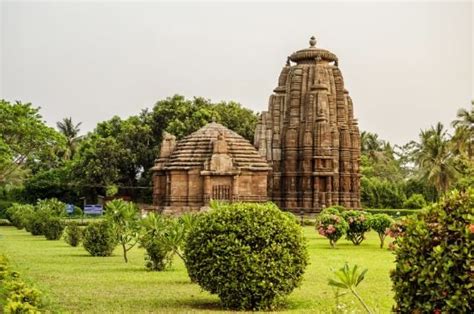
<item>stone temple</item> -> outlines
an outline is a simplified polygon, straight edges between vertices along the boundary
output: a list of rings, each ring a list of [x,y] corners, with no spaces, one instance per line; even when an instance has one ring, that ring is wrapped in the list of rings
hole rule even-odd
[[[176,143],[176,138],[170,134],[165,134],[161,146],[160,155],[152,169],[153,173],[153,203],[161,212],[178,213],[185,211],[195,211],[207,207],[211,199],[227,201],[243,201],[256,202],[267,201],[267,180],[271,169],[266,161],[248,141],[236,133],[217,123],[212,122]]]
[[[278,80],[278,85],[270,97],[268,111],[262,113],[256,129],[255,144],[261,155],[265,157],[273,169],[269,177],[269,186],[268,197],[282,208],[296,212],[317,212],[326,207],[337,204],[350,208],[360,208],[360,136],[357,121],[354,117],[352,100],[344,86],[343,76],[339,68],[337,55],[316,47],[316,41],[313,36],[310,41],[310,47],[291,54],[282,70]]]
[[[262,113],[256,128],[254,146],[234,132],[217,123],[210,123],[177,143],[174,135],[166,134],[163,139],[160,155],[153,168],[153,203],[161,211],[174,213],[205,208],[211,199],[230,201],[248,201],[255,202],[271,200],[281,208],[298,213],[315,213],[330,205],[342,205],[348,208],[360,209],[360,136],[357,121],[354,117],[352,100],[346,90],[336,54],[316,47],[316,41],[313,36],[310,41],[310,47],[291,54],[281,72],[277,86],[270,97],[268,111]]]

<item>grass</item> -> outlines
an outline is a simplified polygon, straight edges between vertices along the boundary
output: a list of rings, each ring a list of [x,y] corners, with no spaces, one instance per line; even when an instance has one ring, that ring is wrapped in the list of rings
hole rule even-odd
[[[48,309],[56,312],[93,313],[151,313],[224,312],[220,307],[218,298],[200,289],[198,285],[190,282],[183,262],[176,257],[172,269],[164,272],[151,272],[144,270],[144,249],[133,249],[129,255],[130,262],[125,264],[118,248],[112,257],[91,257],[82,247],[72,248],[63,241],[48,241],[40,236],[32,236],[23,230],[18,230],[13,227],[0,227],[0,252],[6,254],[13,266],[48,296]],[[331,274],[331,268],[341,268],[346,261],[369,269],[365,279],[359,286],[360,295],[376,313],[389,313],[393,302],[389,270],[393,268],[393,254],[386,249],[380,249],[377,234],[372,232],[367,235],[367,240],[357,247],[348,241],[341,239],[335,249],[330,248],[328,240],[318,235],[312,227],[304,227],[310,255],[310,264],[307,268],[302,286],[298,288],[287,298],[285,306],[278,311],[282,313],[331,313],[335,307],[334,292],[327,282]],[[344,301],[355,309],[357,313],[364,313],[350,296],[345,296]]]

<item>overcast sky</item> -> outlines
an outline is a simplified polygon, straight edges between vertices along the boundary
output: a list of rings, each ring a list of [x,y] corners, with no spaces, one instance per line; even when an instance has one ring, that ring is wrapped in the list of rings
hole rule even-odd
[[[420,130],[440,121],[446,124],[453,120],[457,109],[462,106],[468,108],[474,93],[473,75],[474,71],[473,6],[471,1],[457,2],[390,2],[242,3],[223,3],[95,2],[72,1],[54,2],[3,1],[1,7],[1,69],[0,98],[30,102],[42,108],[41,113],[50,126],[67,115],[83,123],[83,132],[93,129],[97,122],[116,116],[126,117],[154,104],[158,100],[177,94],[206,97],[214,101],[235,100],[256,111],[266,110],[269,98],[288,55],[307,46],[309,37],[315,35],[318,41],[317,46],[330,50],[338,56],[345,83],[354,101],[355,110],[361,129],[378,133],[382,138],[401,144],[416,138]]]

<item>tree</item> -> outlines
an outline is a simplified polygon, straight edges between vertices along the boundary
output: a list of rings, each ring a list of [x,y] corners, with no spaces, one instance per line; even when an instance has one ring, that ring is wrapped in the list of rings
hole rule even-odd
[[[466,155],[468,160],[472,162],[474,155],[474,100],[471,103],[471,110],[469,111],[463,108],[459,109],[457,113],[457,119],[453,120],[451,125],[455,128],[455,132],[452,138],[453,145],[456,153],[460,155]]]
[[[26,168],[27,163],[33,164],[37,162],[41,164],[43,160],[53,152],[55,152],[63,146],[64,138],[53,129],[45,125],[39,112],[39,108],[35,108],[29,103],[24,104],[20,102],[11,103],[2,99],[0,103],[0,135],[0,184],[5,184],[14,178],[18,178],[18,175]]]
[[[106,187],[120,181],[123,177],[123,173],[119,170],[128,164],[132,158],[130,151],[122,146],[112,137],[103,138],[94,134],[83,141],[80,146],[74,158],[72,166],[72,172],[78,180],[81,185],[85,187],[98,188],[102,190]]]
[[[420,176],[435,187],[439,195],[445,193],[457,177],[457,171],[454,166],[453,162],[454,160],[449,141],[447,137],[447,132],[439,121],[436,125],[420,133],[420,140],[415,151],[415,163],[419,168]]]
[[[65,159],[68,160],[72,158],[76,152],[77,146],[81,138],[79,135],[81,122],[74,124],[71,117],[65,118],[61,121],[57,122],[57,127],[62,134],[63,134],[66,139],[66,150],[64,156]]]
[[[127,252],[131,250],[138,242],[139,228],[139,221],[137,208],[133,203],[124,201],[120,199],[114,199],[116,200],[109,201],[106,206],[106,218],[112,225],[117,238],[118,243],[122,246],[124,260],[127,264],[128,262]]]
[[[217,114],[216,120],[220,123],[247,139],[249,142],[253,143],[254,139],[254,134],[256,127],[258,117],[253,111],[243,107],[238,103],[232,101],[228,102],[220,102],[213,107]]]

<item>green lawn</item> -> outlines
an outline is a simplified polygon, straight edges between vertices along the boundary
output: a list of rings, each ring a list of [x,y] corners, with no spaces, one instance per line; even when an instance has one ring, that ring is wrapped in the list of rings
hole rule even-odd
[[[183,263],[177,258],[172,268],[164,272],[149,272],[145,270],[143,260],[144,250],[135,248],[129,253],[130,262],[125,265],[118,249],[112,257],[91,257],[82,247],[74,248],[61,241],[47,241],[41,236],[32,236],[24,230],[20,231],[12,227],[0,227],[0,252],[8,256],[12,265],[21,272],[23,277],[31,280],[39,288],[47,294],[49,301],[48,308],[54,311],[67,312],[91,312],[98,313],[123,312],[127,313],[210,312],[221,311],[217,297],[202,291],[198,285],[190,282]],[[379,249],[377,235],[372,232],[368,234],[367,240],[357,247],[345,240],[340,240],[335,249],[331,249],[327,240],[317,234],[312,227],[304,227],[310,254],[310,264],[307,268],[302,286],[294,291],[288,298],[286,304],[279,312],[308,313],[330,313],[334,308],[334,294],[332,288],[328,286],[327,280],[331,273],[331,268],[339,268],[346,261],[360,265],[369,269],[365,279],[359,287],[360,294],[376,313],[389,313],[393,303],[389,270],[393,268],[393,254],[386,249]],[[352,298],[345,296],[345,302],[351,304]]]

